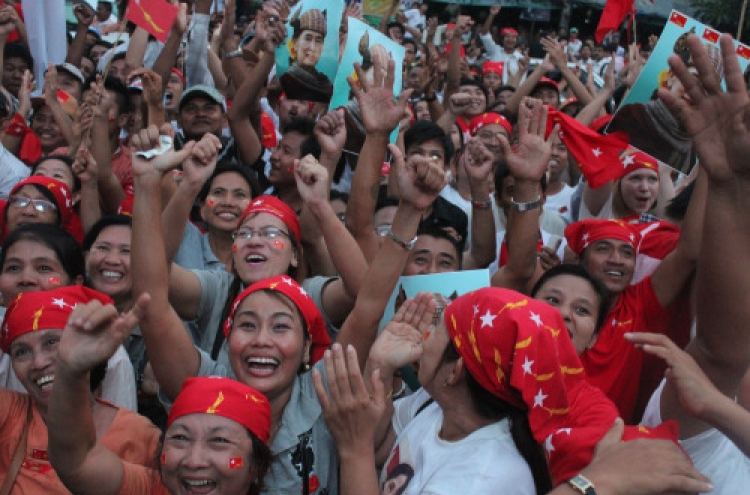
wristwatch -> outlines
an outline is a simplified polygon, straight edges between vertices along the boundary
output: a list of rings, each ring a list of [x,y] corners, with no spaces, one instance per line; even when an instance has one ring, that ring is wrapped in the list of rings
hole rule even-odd
[[[594,484],[584,476],[579,474],[574,477],[566,481],[570,486],[583,495],[597,495],[595,489]]]
[[[519,212],[523,212],[535,209],[541,207],[542,203],[542,197],[540,196],[536,199],[531,201],[525,202],[517,202],[511,197],[511,203],[514,208]]]
[[[410,242],[406,242],[401,239],[393,232],[392,227],[389,227],[386,235],[394,242],[401,247],[407,251],[409,251],[413,248],[416,243],[418,237],[416,235]]]
[[[242,48],[238,46],[238,48],[230,52],[224,54],[224,55],[223,59],[225,60],[237,57],[242,56],[243,52]]]

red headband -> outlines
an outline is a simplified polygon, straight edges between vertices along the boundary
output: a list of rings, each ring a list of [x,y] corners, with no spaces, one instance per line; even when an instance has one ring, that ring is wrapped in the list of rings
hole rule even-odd
[[[10,195],[16,194],[19,189],[26,185],[32,184],[46,188],[53,194],[58,211],[60,215],[60,226],[64,229],[70,232],[70,225],[73,214],[72,195],[67,185],[59,180],[43,176],[35,175],[18,182],[11,191]]]
[[[58,329],[62,330],[66,327],[68,319],[76,305],[87,303],[93,300],[98,300],[104,304],[112,304],[112,300],[108,296],[94,290],[78,285],[71,285],[48,291],[21,293],[16,296],[8,306],[0,332],[0,347],[7,353],[12,342],[22,335],[39,330]]]
[[[604,436],[618,416],[617,408],[599,389],[587,383],[582,365],[574,349],[561,314],[553,307],[509,290],[497,288],[484,288],[459,297],[446,308],[444,317],[449,334],[469,373],[485,389],[514,406],[526,412],[532,432],[537,442],[546,448],[551,473],[556,484],[575,475],[590,462],[597,442]],[[632,428],[627,437],[656,436],[651,430]],[[658,430],[657,435],[676,440],[676,433],[669,429],[674,425],[670,424]]]
[[[180,70],[176,68],[172,68],[172,73],[178,76],[184,88],[186,87],[186,82],[185,78],[183,74]]]
[[[508,27],[501,29],[500,35],[503,36],[511,34],[512,35],[518,35],[518,33],[515,29]]]
[[[251,202],[243,213],[239,221],[238,225],[242,225],[246,218],[250,215],[258,213],[267,213],[277,217],[290,229],[292,235],[297,243],[301,243],[301,235],[299,219],[294,211],[285,203],[276,197],[268,195],[264,195],[257,198]]]
[[[534,89],[545,86],[553,88],[559,95],[559,86],[557,82],[552,79],[545,77],[541,77],[539,81],[536,85]]]
[[[590,245],[601,240],[610,239],[625,242],[636,248],[640,240],[640,236],[639,232],[627,223],[621,220],[607,219],[590,219],[576,222],[567,226],[564,232],[565,237],[570,248],[578,255]]]
[[[224,333],[227,339],[232,328],[236,310],[243,300],[251,294],[261,290],[270,290],[281,293],[291,300],[301,313],[312,341],[311,352],[311,363],[317,362],[331,343],[323,318],[313,300],[297,282],[285,275],[281,275],[268,278],[255,283],[247,288],[234,300],[229,317],[224,324]]]
[[[486,61],[482,66],[482,70],[484,74],[491,73],[495,73],[502,76],[504,71],[504,62],[498,62]]]
[[[503,116],[496,113],[488,112],[473,118],[469,123],[470,134],[473,136],[484,126],[496,124],[502,126],[507,132],[509,137],[512,133],[512,127],[509,121]]]
[[[649,155],[640,151],[639,151],[623,156],[622,162],[624,169],[621,176],[623,177],[637,170],[644,169],[648,169],[654,171],[659,176],[659,168],[657,160]]]
[[[222,377],[192,377],[185,380],[168,416],[167,427],[171,426],[174,421],[183,416],[196,413],[213,414],[233,420],[248,429],[262,441],[267,444],[270,431],[270,407],[267,398],[254,389],[235,380]]]

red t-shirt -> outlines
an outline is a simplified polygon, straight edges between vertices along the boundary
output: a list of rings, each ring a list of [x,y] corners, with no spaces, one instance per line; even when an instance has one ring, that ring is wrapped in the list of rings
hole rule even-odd
[[[586,372],[589,383],[598,387],[614,402],[626,424],[632,424],[641,377],[643,360],[643,352],[624,339],[625,332],[653,332],[662,333],[668,314],[667,310],[662,307],[655,295],[650,276],[637,284],[630,286],[621,294],[615,307],[611,309],[595,343],[591,348],[584,351],[580,358]]]

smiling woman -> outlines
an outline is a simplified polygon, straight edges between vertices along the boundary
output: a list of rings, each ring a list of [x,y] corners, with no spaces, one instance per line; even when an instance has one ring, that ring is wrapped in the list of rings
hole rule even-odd
[[[0,334],[0,345],[5,353],[9,353],[14,371],[28,393],[13,392],[0,388],[0,436],[8,447],[8,452],[20,445],[25,447],[22,459],[26,468],[14,473],[11,468],[12,455],[3,456],[0,465],[0,477],[16,477],[12,485],[14,493],[47,494],[69,494],[47,460],[47,426],[50,395],[55,387],[58,369],[57,355],[68,318],[76,305],[95,301],[101,305],[110,301],[107,296],[87,288],[75,285],[54,290],[19,294],[9,305]],[[145,419],[131,412],[94,399],[90,391],[97,387],[104,376],[105,361],[99,364],[84,385],[84,397],[80,404],[99,427],[96,436],[109,451],[134,464],[155,467],[159,431]]]

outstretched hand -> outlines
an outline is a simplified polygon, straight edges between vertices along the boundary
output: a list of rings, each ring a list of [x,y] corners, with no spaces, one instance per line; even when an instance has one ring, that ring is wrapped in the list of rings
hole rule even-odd
[[[739,176],[750,180],[750,166],[746,158],[750,155],[750,100],[731,36],[724,34],[719,40],[727,91],[722,90],[720,78],[714,65],[698,36],[689,35],[687,42],[698,75],[692,74],[678,56],[669,57],[670,68],[684,88],[687,98],[679,98],[665,89],[660,89],[658,95],[671,112],[678,118],[692,140],[695,151],[710,180],[716,183],[727,184]]]
[[[112,304],[104,305],[96,300],[77,306],[69,317],[66,327],[59,344],[57,358],[59,362],[75,373],[86,373],[110,358],[138,324],[150,301],[150,295],[142,294],[131,311],[120,315]]]
[[[407,89],[401,92],[395,101],[393,95],[393,89],[395,77],[395,63],[391,58],[386,62],[382,60],[377,54],[373,58],[373,65],[372,80],[370,81],[358,63],[353,64],[357,77],[357,83],[349,76],[347,80],[360,106],[363,123],[367,133],[389,134],[399,123],[402,117],[409,98],[413,90]]]
[[[512,149],[505,136],[499,135],[501,146],[511,173],[514,178],[524,180],[539,181],[546,171],[552,149],[552,137],[554,133],[559,133],[559,125],[555,125],[548,137],[545,140],[545,135],[547,126],[548,108],[542,101],[537,99],[525,98],[519,110],[519,138],[518,145]]]
[[[345,351],[337,342],[324,355],[324,360],[328,389],[324,388],[322,375],[317,369],[313,371],[313,382],[328,428],[335,440],[339,450],[354,452],[372,451],[376,427],[385,411],[386,401],[384,386],[377,371],[372,374],[371,379],[372,394],[368,391],[359,366],[356,350],[350,344]]]

